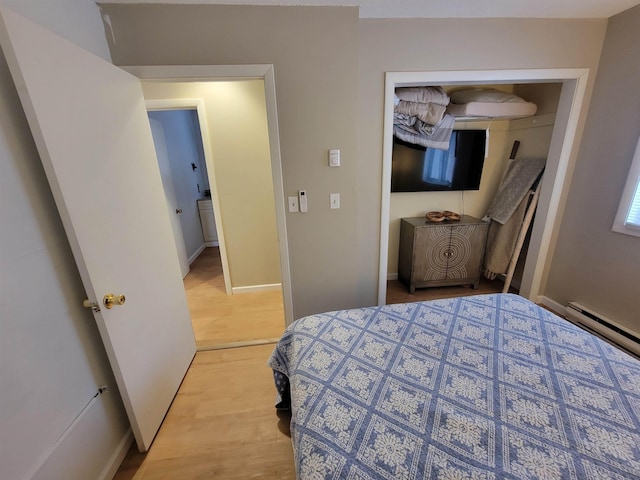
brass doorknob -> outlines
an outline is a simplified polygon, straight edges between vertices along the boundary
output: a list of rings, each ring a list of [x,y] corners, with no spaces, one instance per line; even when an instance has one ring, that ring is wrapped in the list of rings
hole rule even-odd
[[[123,295],[106,294],[103,299],[103,303],[106,308],[109,309],[113,308],[113,306],[118,305],[122,305],[124,304],[126,299],[124,295]]]

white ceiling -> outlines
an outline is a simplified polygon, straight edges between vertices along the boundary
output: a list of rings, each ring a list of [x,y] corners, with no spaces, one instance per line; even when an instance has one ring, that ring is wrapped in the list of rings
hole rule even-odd
[[[97,0],[97,3],[191,4],[269,5],[344,6],[360,6],[360,18],[531,18],[607,18],[639,4],[640,0]]]

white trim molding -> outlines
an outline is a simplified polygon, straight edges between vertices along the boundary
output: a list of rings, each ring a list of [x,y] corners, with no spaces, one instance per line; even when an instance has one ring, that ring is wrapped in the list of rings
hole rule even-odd
[[[260,292],[282,290],[282,284],[277,283],[275,284],[254,285],[250,286],[234,287],[232,289],[232,293],[234,294],[255,293]]]
[[[555,301],[548,297],[542,295],[538,297],[538,298],[536,303],[545,307],[551,310],[559,316],[564,318],[565,314],[565,306]]]

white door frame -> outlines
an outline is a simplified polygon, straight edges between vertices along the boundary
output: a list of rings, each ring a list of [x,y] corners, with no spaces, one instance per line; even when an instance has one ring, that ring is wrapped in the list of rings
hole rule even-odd
[[[293,320],[293,306],[288,243],[286,225],[284,193],[278,124],[274,68],[270,63],[262,65],[181,65],[159,66],[124,66],[120,67],[142,80],[148,81],[171,82],[202,82],[238,80],[250,78],[263,79],[265,88],[267,119],[271,161],[277,228],[278,232],[285,324],[289,325]],[[216,228],[219,222],[219,214],[216,218]],[[219,235],[223,238],[222,232],[218,229]]]
[[[226,294],[231,296],[232,292],[225,238],[221,218],[221,211],[214,165],[214,161],[212,153],[206,116],[204,100],[200,98],[170,98],[166,99],[145,100],[148,111],[185,110],[195,110],[198,118],[200,133],[209,182],[212,186],[211,193],[215,225],[218,238],[221,261]]]
[[[570,180],[568,173],[576,138],[577,128],[584,99],[589,69],[577,68],[572,69],[491,70],[479,71],[390,72],[386,73],[385,84],[382,189],[378,305],[386,304],[391,178],[391,163],[393,139],[393,113],[395,88],[401,86],[424,85],[505,84],[520,83],[562,83],[562,87],[538,206],[520,290],[521,295],[539,303],[544,275],[552,255],[552,237],[560,218],[558,210],[569,187]]]

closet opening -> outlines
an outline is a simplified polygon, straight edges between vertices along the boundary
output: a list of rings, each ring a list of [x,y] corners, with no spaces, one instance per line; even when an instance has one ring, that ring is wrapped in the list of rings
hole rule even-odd
[[[559,215],[560,198],[569,181],[566,175],[572,156],[577,125],[585,90],[588,71],[585,69],[461,72],[388,72],[386,76],[385,97],[380,254],[378,304],[385,304],[387,300],[387,281],[397,279],[401,218],[423,216],[426,211],[451,210],[481,218],[485,215],[509,163],[520,159],[537,157],[546,158],[546,168],[538,189],[537,210],[513,276],[522,296],[538,301],[546,264],[549,260],[552,234]],[[498,90],[512,93],[538,104],[539,108],[534,115],[519,115],[515,118],[505,118],[456,115],[455,130],[488,129],[487,149],[481,185],[478,190],[464,191],[405,193],[391,193],[392,162],[394,138],[394,108],[399,100],[395,93],[398,87],[436,86],[448,93],[477,88]]]

